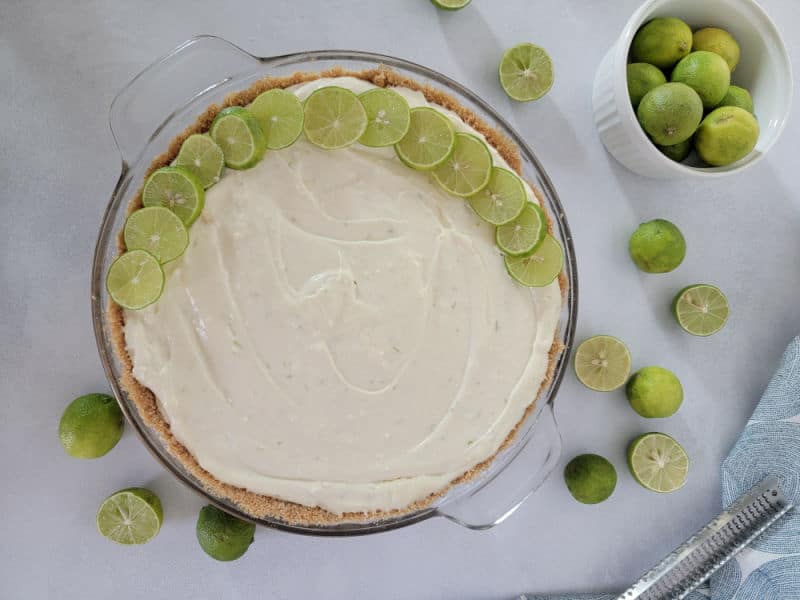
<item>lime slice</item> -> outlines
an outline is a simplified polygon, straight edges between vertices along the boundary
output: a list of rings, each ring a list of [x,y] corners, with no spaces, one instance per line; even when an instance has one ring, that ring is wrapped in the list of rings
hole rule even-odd
[[[475,212],[486,221],[494,225],[500,225],[511,222],[518,217],[525,207],[527,200],[527,195],[521,179],[511,172],[503,168],[492,167],[491,176],[487,185],[482,191],[469,197],[468,202]]]
[[[455,133],[455,148],[449,157],[433,171],[433,176],[439,185],[451,194],[462,197],[470,196],[479,192],[488,184],[492,169],[492,156],[486,144],[476,136],[465,133]]]
[[[527,201],[520,214],[513,220],[496,228],[496,241],[499,247],[508,255],[517,256],[529,254],[538,247],[546,234],[547,225],[543,212],[539,206]]]
[[[224,166],[224,155],[222,149],[213,141],[209,135],[193,134],[184,141],[173,165],[182,167],[194,174],[202,185],[206,189],[218,182],[222,174]]]
[[[359,140],[362,144],[372,147],[381,147],[393,145],[401,140],[407,134],[410,124],[410,109],[407,101],[399,94],[393,90],[384,88],[375,88],[362,93],[359,98],[366,112],[368,122],[366,130]]]
[[[199,179],[189,171],[181,167],[163,167],[152,173],[145,183],[142,194],[142,202],[145,207],[160,206],[167,208],[176,214],[186,226],[191,225],[201,213],[204,205],[204,192],[203,187]]]
[[[395,146],[396,153],[406,165],[419,170],[427,170],[432,169],[443,163],[453,151],[455,146],[455,133],[452,125],[448,118],[434,109],[427,107],[418,107],[410,110],[410,125],[407,133]]]
[[[673,313],[681,327],[690,334],[698,336],[709,336],[720,330],[725,324],[729,315],[729,305],[726,297],[720,289],[712,285],[704,284],[697,284],[686,287],[677,294],[673,302]]]
[[[67,454],[77,458],[92,459],[105,455],[118,443],[124,431],[124,419],[123,414],[114,398],[106,394],[96,393],[78,397],[67,406],[59,423],[59,437]]]
[[[453,11],[458,10],[467,6],[472,0],[431,0],[432,4],[441,9]]]
[[[545,235],[543,241],[532,254],[520,256],[505,256],[505,262],[508,273],[518,282],[528,287],[543,287],[553,282],[561,271],[563,264],[563,254],[560,244],[551,235]]]
[[[157,495],[145,488],[128,488],[114,493],[103,501],[98,511],[96,519],[98,529],[103,536],[117,543],[127,545],[144,544],[157,535],[160,529],[163,519],[163,511],[161,502]]]
[[[261,93],[247,108],[258,122],[266,138],[266,148],[275,150],[287,147],[296,141],[303,129],[304,115],[302,104],[295,94],[284,89],[277,88]]]
[[[522,43],[507,50],[502,57],[499,68],[500,83],[505,92],[513,99],[519,101],[530,101],[538,99],[545,95],[552,86],[554,79],[553,65],[550,57],[544,49],[531,43]]]
[[[210,133],[212,138],[222,149],[227,167],[235,169],[246,169],[255,166],[262,158],[266,149],[266,139],[257,120],[247,109],[238,106],[234,106],[222,110],[216,117],[211,126]]]
[[[306,136],[310,142],[324,149],[334,149],[346,147],[357,141],[364,133],[367,127],[367,113],[356,95],[350,90],[336,86],[329,86],[317,89],[306,99],[304,108],[305,114],[304,129]]]
[[[247,550],[254,539],[255,525],[234,517],[208,504],[200,510],[196,526],[196,535],[201,548],[211,557],[220,561],[231,561],[240,558]]]
[[[125,308],[135,310],[141,309],[155,302],[160,296],[163,290],[165,279],[163,270],[156,257],[143,250],[130,250],[116,258],[109,268],[106,279],[106,287],[109,294],[116,303]]]
[[[160,263],[164,264],[182,255],[188,245],[189,239],[188,232],[185,226],[178,216],[169,209],[159,206],[141,208],[130,215],[126,221],[123,233],[125,244],[128,250],[142,249],[156,257]]]
[[[689,459],[686,453],[679,443],[671,437],[662,433],[648,433],[635,438],[627,448],[628,465],[635,480],[645,488],[655,492],[666,493],[680,489],[685,484],[689,466]]]
[[[631,359],[629,351],[625,344],[614,336],[598,335],[583,341],[577,348],[574,358],[574,366],[576,375],[580,382],[592,390],[604,392],[616,390],[625,384],[629,376],[631,368]]]

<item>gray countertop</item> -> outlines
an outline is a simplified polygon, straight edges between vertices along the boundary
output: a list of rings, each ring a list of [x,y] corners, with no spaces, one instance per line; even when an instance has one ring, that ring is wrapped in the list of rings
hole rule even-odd
[[[595,67],[637,5],[638,0],[474,1],[468,9],[454,13],[437,12],[426,0],[356,0],[239,2],[31,2],[4,0],[0,13],[0,102],[4,116],[0,139],[0,474],[0,597],[7,598],[372,598],[509,598],[520,592],[619,590],[712,516],[719,509],[718,466],[748,417],[789,339],[800,331],[800,209],[797,152],[800,124],[796,114],[768,158],[742,175],[705,183],[659,182],[628,173],[604,152],[592,124],[591,89]],[[194,524],[202,500],[173,480],[129,430],[113,453],[98,461],[71,460],[63,454],[55,431],[63,406],[76,395],[107,389],[95,348],[89,313],[89,269],[100,217],[121,167],[106,121],[113,95],[140,69],[188,37],[201,33],[218,34],[257,54],[270,55],[312,48],[353,48],[397,55],[432,67],[471,87],[507,117],[534,148],[558,190],[575,235],[581,289],[578,337],[610,332],[628,342],[636,367],[657,363],[676,371],[686,387],[686,404],[674,418],[654,423],[636,417],[620,393],[601,395],[583,389],[569,373],[556,402],[566,446],[559,470],[571,455],[591,450],[608,456],[620,470],[620,485],[611,500],[595,507],[574,503],[556,474],[508,521],[489,532],[471,532],[440,519],[365,538],[317,539],[260,529],[245,558],[225,565],[206,558],[195,541]],[[166,517],[160,536],[144,547],[115,547],[95,532],[94,513],[106,494],[129,485],[149,485],[163,498]],[[630,437],[655,427],[679,438],[694,461],[686,488],[662,497],[639,488],[625,472],[624,447]],[[522,105],[507,100],[497,83],[496,67],[503,49],[522,40],[534,41],[551,51],[557,74],[553,90],[540,102]],[[635,270],[626,254],[627,237],[639,222],[658,216],[672,220],[683,229],[689,248],[685,263],[673,273],[650,277]],[[700,281],[714,282],[728,293],[732,318],[722,333],[707,339],[690,338],[674,325],[666,305],[679,287]],[[794,0],[762,0],[782,30],[795,63],[800,65],[800,4]]]

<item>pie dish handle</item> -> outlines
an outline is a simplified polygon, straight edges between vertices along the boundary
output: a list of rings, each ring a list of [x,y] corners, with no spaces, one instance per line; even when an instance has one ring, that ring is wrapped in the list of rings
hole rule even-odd
[[[137,75],[120,91],[111,104],[109,119],[111,131],[125,166],[132,165],[164,127],[194,99],[230,82],[234,77],[258,65],[262,61],[232,43],[215,36],[201,35],[187,40],[148,66]]]
[[[500,524],[513,514],[541,485],[549,476],[558,462],[561,454],[562,442],[554,412],[552,403],[547,403],[537,417],[535,422],[525,436],[525,440],[506,466],[490,477],[474,490],[450,503],[446,503],[437,509],[437,514],[464,527],[474,530],[486,530]]]

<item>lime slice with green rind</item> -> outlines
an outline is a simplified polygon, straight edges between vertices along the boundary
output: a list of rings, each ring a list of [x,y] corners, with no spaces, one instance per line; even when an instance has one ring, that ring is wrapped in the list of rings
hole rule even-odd
[[[196,526],[196,535],[201,548],[211,557],[220,561],[231,561],[240,558],[247,550],[254,539],[255,525],[234,517],[211,505],[207,505],[200,510]]]
[[[173,164],[189,171],[196,176],[202,185],[206,189],[218,182],[222,174],[225,163],[223,151],[207,134],[193,134],[184,141],[177,157]]]
[[[241,170],[253,167],[260,161],[266,151],[266,138],[257,120],[247,109],[237,106],[231,106],[219,112],[212,124],[210,130],[211,137],[222,149],[225,159],[225,163],[228,167]]]
[[[326,86],[318,89],[311,93],[304,103],[304,131],[308,140],[313,144],[324,149],[335,149],[347,147],[357,141],[364,133],[367,127],[367,114],[358,97],[350,90],[336,86]]]
[[[441,9],[453,11],[458,10],[467,6],[472,0],[431,0],[432,4]]]
[[[505,255],[505,262],[508,273],[519,283],[528,287],[543,287],[553,282],[558,276],[563,266],[563,251],[558,241],[546,234],[539,247],[531,254],[520,256]]]
[[[66,452],[72,457],[88,459],[97,458],[106,454],[118,443],[124,431],[124,419],[122,411],[114,398],[106,394],[96,393],[78,397],[67,406],[59,422],[59,437]]]
[[[304,113],[302,104],[295,94],[285,89],[276,88],[261,93],[247,108],[256,119],[264,134],[267,149],[276,150],[287,147],[294,143],[303,131]]]
[[[576,375],[580,382],[592,390],[604,392],[612,391],[621,387],[626,383],[631,371],[631,357],[627,346],[617,338],[605,335],[599,335],[587,339],[578,346],[574,358],[574,367]]]
[[[515,219],[496,228],[496,241],[501,250],[508,255],[517,256],[529,254],[536,249],[545,237],[547,230],[547,223],[543,212],[539,206],[527,201],[521,212]]]
[[[408,131],[410,124],[410,109],[407,101],[395,91],[387,88],[375,88],[362,93],[359,98],[367,114],[367,127],[359,142],[370,147],[382,147],[394,145],[402,139]]]
[[[168,209],[160,206],[141,208],[129,215],[124,226],[123,235],[127,250],[142,249],[156,257],[161,264],[171,261],[183,254],[190,241],[186,227],[177,215]]]
[[[433,170],[433,177],[442,188],[454,195],[462,197],[468,197],[481,191],[489,182],[492,169],[492,156],[486,144],[475,135],[464,133],[456,133],[454,150],[448,158]]]
[[[396,152],[405,165],[418,170],[430,170],[443,163],[453,151],[455,146],[455,132],[452,124],[448,118],[433,108],[427,107],[417,107],[410,110],[410,124],[407,134],[395,146]]]
[[[109,268],[106,279],[106,287],[109,294],[116,303],[125,308],[133,310],[141,309],[155,302],[160,296],[163,291],[165,276],[162,268],[157,258],[145,250],[129,250],[116,258]]]
[[[193,223],[199,216],[204,206],[205,193],[202,184],[198,178],[185,168],[181,167],[163,167],[152,173],[147,180],[142,191],[142,203],[145,207],[160,206],[167,208],[176,214],[187,227]]]
[[[492,225],[502,225],[510,222],[519,216],[525,207],[527,200],[527,195],[521,179],[509,170],[493,166],[489,181],[486,187],[478,193],[469,197],[468,202],[475,212],[483,219]]]
[[[554,80],[554,72],[551,58],[543,48],[530,43],[522,43],[507,50],[502,57],[499,68],[500,83],[505,92],[513,99],[519,101],[530,101],[538,99],[545,95],[551,88]]]
[[[709,336],[720,330],[725,324],[729,315],[729,305],[725,294],[717,287],[707,284],[697,284],[686,287],[678,293],[673,301],[673,313],[680,326],[687,332],[696,336]]]
[[[667,493],[676,491],[685,485],[689,467],[689,458],[685,451],[678,442],[668,435],[661,433],[648,433],[635,438],[629,445],[627,451],[628,465],[635,480],[646,489],[661,493]]]
[[[125,545],[133,545],[144,544],[157,535],[160,529],[163,519],[163,510],[161,502],[157,495],[145,488],[128,488],[114,493],[103,501],[98,511],[96,519],[98,529],[103,536],[117,543]]]

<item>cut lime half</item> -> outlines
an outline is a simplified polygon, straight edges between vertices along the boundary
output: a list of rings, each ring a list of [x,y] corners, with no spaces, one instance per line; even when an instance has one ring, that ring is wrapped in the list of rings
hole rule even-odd
[[[325,149],[335,149],[347,147],[357,141],[364,133],[367,127],[367,114],[362,104],[356,95],[350,90],[336,86],[327,86],[316,90],[306,99],[304,109],[304,130],[307,138],[312,144]]]
[[[187,227],[197,219],[203,209],[205,196],[202,184],[196,176],[185,168],[177,167],[164,167],[157,170],[150,175],[145,184],[142,193],[142,202],[145,207],[160,206],[167,208],[176,214]]]
[[[304,120],[304,112],[302,104],[295,94],[285,89],[276,88],[263,92],[249,105],[248,109],[256,119],[264,134],[267,148],[275,150],[287,147],[296,141],[302,132]]]
[[[213,140],[219,145],[223,152],[226,166],[235,169],[246,169],[255,166],[262,158],[266,149],[266,139],[257,120],[247,109],[237,106],[232,106],[221,111],[214,120],[211,126],[210,133]]]
[[[549,235],[545,235],[544,239],[536,250],[531,254],[520,256],[505,255],[505,262],[508,273],[519,283],[528,287],[542,287],[550,284],[557,278],[563,266],[563,252],[558,241]]]
[[[362,93],[359,98],[367,114],[367,128],[359,140],[362,144],[372,147],[382,147],[394,145],[402,139],[408,131],[410,124],[410,109],[407,101],[395,91],[387,88],[375,88]]]
[[[492,155],[484,142],[474,135],[465,133],[455,133],[455,148],[449,157],[433,170],[433,177],[442,188],[454,195],[462,197],[467,197],[480,192],[489,182],[492,169]]]
[[[515,219],[496,228],[496,241],[501,250],[508,255],[517,256],[529,254],[537,248],[546,235],[547,226],[544,214],[539,206],[531,202],[527,202],[520,213]]]
[[[554,80],[554,74],[552,61],[545,49],[530,43],[522,43],[507,50],[502,57],[499,68],[500,83],[507,95],[516,101],[530,101],[538,99],[545,95],[551,88]]]
[[[133,310],[141,309],[155,302],[160,296],[163,290],[165,279],[163,270],[157,258],[144,250],[137,249],[128,251],[116,258],[109,268],[106,279],[106,287],[109,294],[116,303],[125,308]]]
[[[458,10],[467,6],[472,0],[431,0],[432,4],[441,9],[453,11]]]
[[[193,134],[184,141],[174,164],[189,171],[196,176],[202,185],[206,189],[218,182],[222,174],[225,162],[222,149],[213,141],[209,135],[201,134]]]
[[[164,264],[182,255],[188,245],[189,239],[188,232],[185,226],[178,216],[169,209],[159,206],[141,208],[127,217],[123,232],[125,244],[128,250],[142,249],[148,252],[157,258],[160,263]]]
[[[635,480],[646,489],[661,493],[668,493],[679,489],[685,485],[689,467],[689,459],[686,453],[679,443],[671,437],[662,433],[648,433],[635,438],[627,448],[628,465]]]
[[[630,374],[631,368],[631,357],[628,349],[625,344],[615,337],[603,335],[599,335],[587,339],[578,346],[574,358],[574,367],[576,375],[579,381],[592,390],[606,392],[616,390],[625,384]]]
[[[492,225],[502,225],[510,222],[519,216],[525,207],[527,200],[527,196],[522,180],[510,171],[497,167],[493,167],[489,181],[486,187],[478,193],[469,197],[468,202],[475,212],[483,219]]]
[[[117,492],[105,499],[98,510],[96,521],[98,529],[103,536],[119,544],[128,545],[144,544],[157,535],[160,529],[163,519],[163,511],[161,502],[157,495],[145,488],[128,488]]]
[[[447,117],[434,109],[427,107],[418,107],[410,110],[410,124],[407,133],[394,147],[399,157],[406,165],[419,170],[430,170],[443,163],[453,151],[455,146],[455,134],[453,126]]]
[[[673,313],[680,326],[687,332],[696,336],[709,336],[720,330],[725,324],[729,315],[729,305],[726,297],[720,289],[712,285],[704,284],[697,284],[686,287],[678,293],[673,301]]]

